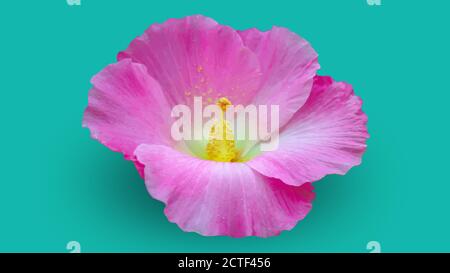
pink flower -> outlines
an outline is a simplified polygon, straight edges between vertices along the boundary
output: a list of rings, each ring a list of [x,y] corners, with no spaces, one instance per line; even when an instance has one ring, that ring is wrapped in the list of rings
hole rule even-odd
[[[314,195],[311,183],[329,174],[345,174],[351,167],[360,164],[368,136],[366,125],[367,117],[361,110],[362,100],[354,95],[351,85],[341,82],[335,82],[331,77],[315,76],[319,66],[316,53],[307,41],[284,28],[275,27],[265,33],[255,29],[238,31],[202,16],[191,16],[181,19],[171,19],[162,24],[154,24],[141,36],[132,41],[126,50],[118,54],[118,62],[108,66],[93,77],[88,106],[84,114],[83,125],[89,128],[93,137],[114,151],[123,153],[126,159],[133,161],[142,176],[151,195],[166,204],[165,213],[170,221],[176,223],[182,230],[198,232],[203,235],[225,235],[234,237],[253,236],[267,237],[279,234],[283,230],[290,230],[309,213]],[[171,136],[171,109],[178,104],[192,105],[192,96],[202,96],[213,103],[223,97],[234,104],[280,105],[280,133],[278,150],[259,152],[257,143],[245,156],[241,151],[248,143],[232,142],[226,153],[211,154],[207,147],[218,148],[210,141],[175,141]]]

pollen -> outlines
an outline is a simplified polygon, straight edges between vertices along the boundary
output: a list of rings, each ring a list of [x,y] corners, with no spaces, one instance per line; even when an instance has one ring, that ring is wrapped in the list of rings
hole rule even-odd
[[[216,104],[222,109],[222,117],[226,111],[227,107],[233,104],[225,97],[221,97],[223,98],[219,98]]]
[[[220,117],[213,125],[210,130],[208,142],[206,148],[207,159],[220,162],[232,162],[236,160],[237,154],[234,137],[233,131],[230,127],[229,123],[225,120],[225,113],[228,106],[232,105],[230,101],[227,98],[223,97],[217,100],[216,104],[221,108],[222,112]]]

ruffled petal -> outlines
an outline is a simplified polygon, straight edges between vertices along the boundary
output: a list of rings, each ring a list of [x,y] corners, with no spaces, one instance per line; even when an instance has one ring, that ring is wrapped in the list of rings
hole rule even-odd
[[[184,154],[165,146],[157,145],[140,145],[136,151],[137,159],[145,165],[145,179],[147,188],[152,196],[166,204],[165,213],[170,221],[175,223],[185,231],[193,231],[207,236],[224,235],[235,237],[252,236],[266,237],[279,234],[280,231],[292,229],[297,222],[305,217],[311,208],[311,203],[314,197],[313,188],[309,183],[299,187],[289,186],[276,179],[266,177],[253,170],[243,163],[226,163],[203,160]]]
[[[213,20],[203,16],[197,15],[178,19],[170,19],[162,24],[154,24],[141,36],[136,38],[125,51],[118,54],[118,59],[131,58],[135,62],[142,63],[148,68],[149,74],[159,82],[169,98],[172,105],[183,104],[192,105],[192,96],[201,96],[206,104],[214,103],[219,98],[225,96],[235,104],[248,104],[255,95],[260,81],[261,75],[256,55],[244,45],[238,33],[230,27],[219,25]]]
[[[317,59],[318,55],[308,42],[296,34],[285,28],[273,27],[270,31],[262,32],[256,29],[250,29],[245,31],[239,32],[246,46],[252,50],[258,57],[260,64],[262,75],[261,88],[252,103],[256,105],[280,105],[280,126],[283,126],[306,101],[310,93],[314,77],[319,67]]]
[[[84,114],[83,127],[88,127],[91,131],[91,135],[112,150],[124,153],[126,159],[133,159],[135,150],[138,145],[144,143],[169,145],[172,141],[170,134],[171,119],[170,114],[171,109],[168,104],[159,84],[147,74],[145,66],[141,64],[132,63],[130,59],[126,59],[108,66],[92,78],[93,87],[89,93],[89,102]]]
[[[323,77],[317,76],[314,81],[314,85],[310,97],[303,107],[297,112],[280,134],[278,150],[270,152],[265,152],[246,163],[251,167],[264,175],[282,180],[286,184],[298,186],[308,182],[316,181],[329,174],[344,174],[352,167],[360,164],[362,156],[366,148],[366,141],[369,136],[367,130],[367,117],[361,110],[362,102],[360,98],[354,95],[352,87],[348,84],[341,82],[334,82],[331,77]]]

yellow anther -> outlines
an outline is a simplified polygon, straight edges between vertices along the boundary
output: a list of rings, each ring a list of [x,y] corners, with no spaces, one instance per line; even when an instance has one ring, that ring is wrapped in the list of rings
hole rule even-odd
[[[230,101],[226,98],[224,97],[220,97],[222,98],[219,98],[216,104],[222,109],[223,113],[227,112],[226,111],[226,108],[231,105],[232,105]]]
[[[216,121],[210,130],[209,139],[206,148],[207,159],[222,162],[231,162],[235,160],[237,156],[233,132],[225,118],[225,113],[228,106],[232,105],[230,101],[226,98],[223,97],[218,100],[216,104],[222,109],[222,114],[219,120]]]

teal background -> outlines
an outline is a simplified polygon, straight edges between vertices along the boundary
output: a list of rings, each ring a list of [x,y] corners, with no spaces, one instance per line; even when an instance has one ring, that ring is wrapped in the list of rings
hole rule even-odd
[[[396,1],[382,0],[382,6],[368,6],[365,0],[318,1],[136,1],[82,0],[82,6],[68,6],[65,0],[39,1],[3,1],[0,8],[1,42],[1,129],[0,252],[66,252],[66,243],[72,240],[80,241],[82,252],[364,252],[368,241],[380,241],[383,252],[450,252],[449,153],[449,127],[448,123],[450,45],[448,33],[450,1]],[[369,131],[371,135],[362,165],[354,168],[346,176],[330,176],[315,184],[317,196],[311,213],[291,231],[268,239],[252,238],[203,237],[193,233],[185,233],[166,220],[161,203],[149,197],[142,181],[131,163],[91,138],[87,129],[81,127],[82,114],[87,102],[90,78],[108,64],[114,62],[116,54],[152,23],[193,14],[203,14],[237,29],[256,27],[266,30],[275,25],[287,27],[310,41],[318,53],[322,68],[319,73],[352,83],[357,93],[364,101],[363,109],[369,116]]]

